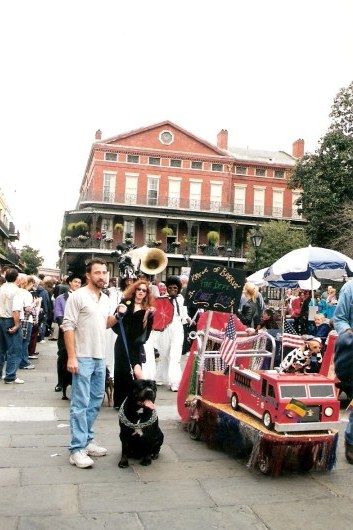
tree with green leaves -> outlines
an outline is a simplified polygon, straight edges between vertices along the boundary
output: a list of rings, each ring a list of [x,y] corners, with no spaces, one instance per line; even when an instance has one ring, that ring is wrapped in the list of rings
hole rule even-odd
[[[264,236],[258,254],[258,270],[269,266],[275,261],[292,250],[308,246],[309,242],[305,232],[303,229],[294,228],[289,222],[272,220],[271,222],[265,223],[261,226],[261,231]],[[255,272],[255,250],[252,245],[251,236],[255,234],[255,230],[250,230],[247,243],[248,251],[245,256],[247,260],[247,269]]]
[[[43,264],[44,258],[39,255],[39,250],[34,249],[28,245],[25,245],[20,252],[20,259],[24,266],[24,272],[27,274],[38,274],[38,268]]]
[[[302,195],[298,201],[299,210],[308,221],[307,230],[308,235],[313,245],[327,247],[341,250],[347,246],[348,240],[351,236],[351,227],[343,227],[343,220],[347,218],[349,207],[353,199],[353,82],[346,88],[342,88],[338,93],[335,98],[331,114],[332,122],[327,133],[320,141],[318,149],[312,154],[306,154],[298,163],[287,185],[292,189],[303,189]],[[345,234],[345,242],[342,248],[342,238]]]

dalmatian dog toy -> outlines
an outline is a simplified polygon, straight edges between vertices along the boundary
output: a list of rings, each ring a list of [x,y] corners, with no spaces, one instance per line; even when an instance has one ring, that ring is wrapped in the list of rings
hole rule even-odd
[[[305,341],[303,346],[297,348],[288,353],[281,363],[279,372],[287,372],[291,373],[295,372],[302,373],[318,373],[322,362],[322,357],[321,350],[322,344],[320,338],[310,337]]]

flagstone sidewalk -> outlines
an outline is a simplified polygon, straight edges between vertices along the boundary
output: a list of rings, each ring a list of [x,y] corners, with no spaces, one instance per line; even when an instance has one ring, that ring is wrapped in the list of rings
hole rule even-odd
[[[120,453],[117,414],[115,410],[106,406],[102,408],[96,426],[97,440],[110,451],[106,457],[96,459],[93,469],[79,469],[69,464],[67,446],[69,440],[68,405],[54,389],[56,381],[56,342],[47,342],[38,346],[40,354],[34,371],[21,371],[25,385],[0,385],[0,530],[65,530],[70,529],[89,530],[114,529],[134,530],[256,529],[290,530],[298,528],[347,530],[352,528],[353,512],[353,468],[345,462],[343,451],[343,436],[340,436],[337,466],[331,473],[309,473],[305,475],[287,475],[274,479],[248,470],[244,461],[231,458],[224,453],[208,449],[204,443],[191,440],[179,422],[176,407],[176,394],[163,387],[158,390],[157,406],[165,440],[159,459],[146,468],[134,460],[128,469],[119,469],[117,464]],[[342,413],[342,431],[347,414]]]

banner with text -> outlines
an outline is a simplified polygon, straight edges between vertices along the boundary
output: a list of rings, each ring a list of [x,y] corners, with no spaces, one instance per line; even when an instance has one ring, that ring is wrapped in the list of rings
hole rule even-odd
[[[238,308],[245,280],[246,275],[245,271],[203,261],[194,261],[191,268],[189,280],[185,297],[185,305],[199,309],[219,311],[219,312],[236,313]]]

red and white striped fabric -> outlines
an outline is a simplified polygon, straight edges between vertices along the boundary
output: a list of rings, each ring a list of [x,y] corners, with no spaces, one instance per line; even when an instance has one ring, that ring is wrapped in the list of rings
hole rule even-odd
[[[235,323],[234,316],[231,314],[226,328],[224,337],[219,351],[222,358],[227,365],[232,365],[234,362],[237,349]]]
[[[296,332],[294,328],[290,323],[285,321],[284,324],[284,331],[282,336],[282,340],[283,346],[284,347],[296,348],[301,346],[305,343],[304,342],[303,338],[298,334]]]

